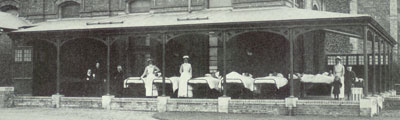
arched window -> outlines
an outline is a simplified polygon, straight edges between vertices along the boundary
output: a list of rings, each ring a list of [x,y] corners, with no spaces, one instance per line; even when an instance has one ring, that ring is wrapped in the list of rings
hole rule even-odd
[[[18,16],[19,15],[18,8],[14,6],[8,5],[2,7],[1,6],[0,11],[12,14],[13,15]]]
[[[81,16],[79,15],[80,9],[80,4],[75,2],[70,1],[66,2],[65,2],[59,5],[61,6],[59,6],[61,18],[75,18]]]
[[[304,8],[304,0],[297,0],[296,2],[298,6],[298,8]]]
[[[208,0],[208,5],[209,3],[208,8],[214,8],[227,7],[232,6],[232,0]]]
[[[131,1],[129,4],[129,12],[132,13],[142,13],[149,12],[150,10],[150,0],[133,0],[135,1]]]
[[[317,5],[313,5],[312,11],[313,10],[319,10]]]

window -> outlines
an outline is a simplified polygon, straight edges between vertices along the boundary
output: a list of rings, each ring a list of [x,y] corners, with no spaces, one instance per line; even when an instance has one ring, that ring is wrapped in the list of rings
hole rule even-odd
[[[20,50],[15,50],[15,61],[17,62],[21,62],[23,57],[22,55],[24,54],[22,52],[24,51]]]
[[[150,0],[135,0],[129,3],[129,12],[132,13],[145,13],[150,11]]]
[[[304,0],[297,0],[296,2],[298,6],[298,8],[304,8]]]
[[[32,61],[32,51],[30,50],[24,50],[24,61],[28,62]]]
[[[313,5],[312,11],[313,10],[319,10],[318,6],[317,5]]]
[[[24,62],[22,61],[27,62],[31,62],[32,60],[32,50],[28,49],[23,50],[19,49],[17,50],[15,50],[15,59],[14,57],[15,62]]]
[[[60,5],[60,13],[62,18],[75,18],[80,16],[79,14],[80,8],[80,4],[75,2],[69,1],[67,2],[65,2]]]
[[[389,56],[387,54],[386,57],[385,64],[389,64]]]
[[[357,65],[357,56],[348,56],[348,65]]]
[[[12,14],[12,15],[17,16],[19,15],[18,8],[14,6],[8,5],[2,7],[1,6],[0,11]]]
[[[336,56],[328,56],[328,65],[335,65],[335,60]]]
[[[364,65],[364,57],[365,56],[361,55],[359,57],[359,65]]]
[[[208,4],[209,8],[214,8],[227,7],[232,6],[231,0],[208,0],[209,4],[209,6]]]

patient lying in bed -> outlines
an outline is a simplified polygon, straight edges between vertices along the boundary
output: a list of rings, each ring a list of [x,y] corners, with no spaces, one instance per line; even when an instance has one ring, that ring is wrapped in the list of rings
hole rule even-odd
[[[264,77],[259,77],[255,79],[255,84],[259,84],[266,83],[275,84],[278,89],[284,86],[288,83],[288,80],[283,76],[284,75],[280,73],[276,73],[274,74],[269,74],[268,76]]]
[[[300,77],[301,81],[301,82],[306,83],[324,83],[329,84],[333,82],[334,78],[335,77],[326,72],[325,72],[321,74],[312,75],[314,74],[298,74],[297,77]]]

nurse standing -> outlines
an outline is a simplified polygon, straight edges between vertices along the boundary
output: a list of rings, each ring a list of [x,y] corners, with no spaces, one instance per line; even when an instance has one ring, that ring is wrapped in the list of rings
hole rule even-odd
[[[146,91],[145,95],[148,96],[158,96],[158,92],[156,87],[154,86],[153,88],[153,81],[156,77],[157,78],[155,74],[159,71],[161,70],[157,67],[158,66],[153,65],[153,60],[149,58],[147,61],[148,62],[148,66],[146,66],[146,67],[143,74],[142,74],[141,78],[144,82],[145,86],[145,91]]]
[[[188,80],[192,78],[192,68],[190,63],[188,63],[189,56],[185,55],[184,57],[183,55],[184,63],[180,66],[180,70],[179,71],[181,76],[180,76],[179,80],[179,84],[178,97],[188,97],[192,96],[188,94],[188,83],[187,85]]]
[[[336,60],[336,63],[334,67],[333,73],[335,77],[339,77],[340,79],[340,83],[344,84],[344,79],[345,67],[343,66],[341,62],[341,58],[339,57],[338,57],[334,60]],[[344,93],[344,86],[346,85],[342,85],[340,88],[340,92],[339,97],[341,99],[345,97],[344,95],[345,91]]]

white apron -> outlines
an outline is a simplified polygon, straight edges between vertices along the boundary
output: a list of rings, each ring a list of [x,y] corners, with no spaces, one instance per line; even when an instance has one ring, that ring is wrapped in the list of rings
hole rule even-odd
[[[337,75],[340,79],[340,81],[342,85],[340,89],[340,91],[339,98],[343,98],[345,97],[344,92],[344,85],[345,87],[344,82],[344,75],[345,69],[343,65],[339,63],[339,64],[334,66],[334,68],[335,78]],[[332,86],[331,93],[331,97],[334,98],[333,92],[333,88]]]
[[[191,64],[187,63],[183,63],[181,66],[181,75],[179,79],[179,84],[178,97],[191,97],[193,96],[191,90],[188,90],[188,83],[187,85],[188,80],[192,78],[192,72],[190,71],[191,69]]]
[[[153,81],[156,77],[154,73],[155,67],[156,66],[148,66],[146,67],[147,71],[145,79],[144,77],[144,82],[145,86],[146,96],[158,96],[158,93],[157,88],[154,84],[153,86]]]

